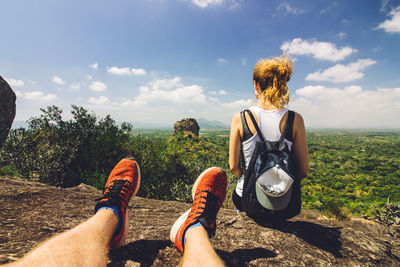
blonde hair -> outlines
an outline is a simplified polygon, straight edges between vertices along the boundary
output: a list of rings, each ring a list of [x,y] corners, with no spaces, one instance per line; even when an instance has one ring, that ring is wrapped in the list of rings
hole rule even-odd
[[[261,97],[264,102],[268,101],[281,110],[289,101],[289,90],[287,86],[287,83],[290,79],[293,69],[291,60],[289,56],[285,55],[285,56],[278,57],[271,59],[264,59],[259,61],[255,66],[253,72],[253,79],[260,87],[261,93],[257,98]]]

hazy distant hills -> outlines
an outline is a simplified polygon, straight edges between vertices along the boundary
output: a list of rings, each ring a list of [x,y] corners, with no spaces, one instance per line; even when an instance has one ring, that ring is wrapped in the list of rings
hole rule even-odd
[[[229,129],[230,127],[230,126],[221,122],[215,120],[211,121],[203,118],[198,118],[200,119],[196,119],[200,127],[200,129]]]
[[[221,122],[214,120],[209,120],[202,118],[198,118],[200,119],[196,119],[200,127],[200,129],[229,129],[230,126]],[[173,124],[154,123],[140,122],[132,122],[134,129],[152,129],[169,128],[173,129]],[[21,127],[25,128],[28,126],[27,122],[23,121],[14,121],[13,125],[12,126],[13,129],[21,128]]]

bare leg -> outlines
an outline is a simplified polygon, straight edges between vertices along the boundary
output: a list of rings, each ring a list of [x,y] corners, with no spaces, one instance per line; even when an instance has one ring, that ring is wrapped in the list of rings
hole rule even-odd
[[[21,259],[6,266],[107,266],[107,254],[110,246],[115,247],[122,246],[125,242],[129,227],[127,211],[127,207],[130,200],[138,191],[140,184],[140,170],[138,165],[133,159],[125,158],[118,163],[111,172],[103,191],[103,196],[96,201],[98,201],[95,207],[96,214],[86,221],[72,229],[54,237],[40,245]]]
[[[106,266],[107,262],[107,255],[109,248],[109,243],[117,223],[117,218],[112,211],[103,209],[98,212],[88,220],[68,231],[54,237],[43,243],[20,260],[6,266]]]
[[[203,227],[200,226],[189,229],[186,233],[185,244],[185,248],[182,260],[181,261],[181,265],[185,267],[188,266],[225,266],[221,259],[218,256],[212,246],[209,240],[207,231]]]
[[[192,207],[180,216],[173,225],[170,232],[170,239],[175,245],[179,251],[183,252],[183,257],[181,261],[181,266],[224,266],[224,264],[218,256],[210,243],[209,236],[215,235],[216,225],[216,216],[226,196],[227,180],[226,172],[216,167],[212,167],[201,173],[195,182],[192,191],[193,202]]]

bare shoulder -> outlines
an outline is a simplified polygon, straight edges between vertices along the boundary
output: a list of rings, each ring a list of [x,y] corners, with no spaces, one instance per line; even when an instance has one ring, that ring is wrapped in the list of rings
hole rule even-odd
[[[303,126],[304,128],[304,120],[302,116],[302,115],[297,112],[293,112],[295,113],[294,120],[295,127],[296,126]]]
[[[240,112],[239,112],[235,114],[232,119],[231,127],[236,126],[242,123],[241,122]]]

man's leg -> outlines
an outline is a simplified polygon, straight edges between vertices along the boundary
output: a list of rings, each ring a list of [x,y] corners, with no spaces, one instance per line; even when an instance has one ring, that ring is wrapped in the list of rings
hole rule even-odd
[[[183,257],[181,261],[181,266],[225,266],[222,260],[219,258],[211,244],[209,238],[207,231],[201,226],[199,227],[194,227],[188,230],[185,235],[185,247]]]
[[[184,266],[224,266],[222,260],[218,257],[209,240],[210,237],[214,236],[216,228],[216,216],[225,198],[227,183],[227,177],[225,172],[218,168],[214,167],[206,170],[197,178],[192,191],[193,203],[191,208],[179,217],[172,227],[170,234],[170,238],[180,251],[184,253],[181,264]]]
[[[107,262],[107,255],[109,247],[117,247],[124,244],[129,227],[128,225],[127,206],[129,201],[137,192],[140,185],[140,172],[139,167],[135,161],[130,159],[123,159],[113,169],[108,179],[102,196],[96,205],[95,210],[96,214],[86,221],[74,228],[68,231],[56,236],[45,242],[21,259],[9,265],[12,266],[106,266]]]
[[[12,266],[106,266],[107,262],[107,255],[109,247],[109,242],[114,232],[117,222],[117,218],[112,210],[101,210],[88,220],[68,231],[55,236],[42,244],[20,260],[9,265]]]

